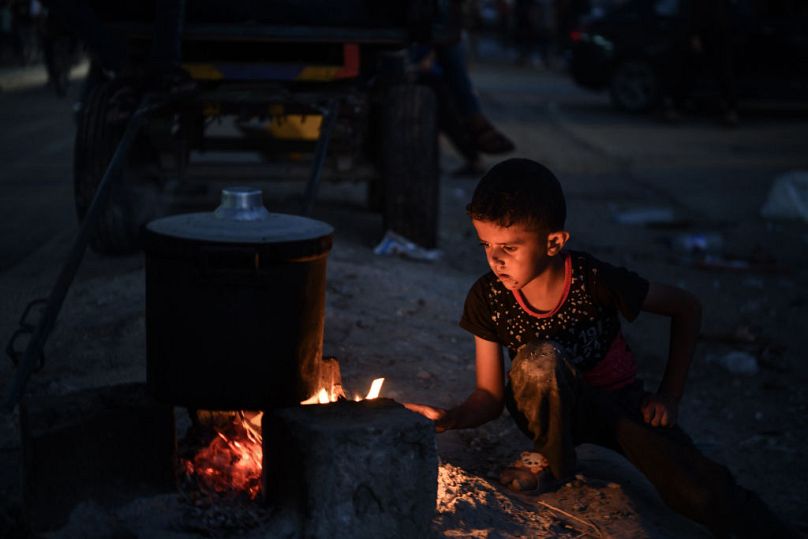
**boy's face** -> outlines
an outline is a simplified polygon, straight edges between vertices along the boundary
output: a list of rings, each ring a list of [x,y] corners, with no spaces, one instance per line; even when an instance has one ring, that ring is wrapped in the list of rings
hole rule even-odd
[[[515,223],[507,228],[489,221],[471,220],[477,232],[480,242],[484,249],[489,266],[506,288],[513,290],[519,290],[545,271],[554,256],[563,246],[563,241],[559,247],[553,239],[554,234],[537,230],[520,223]]]

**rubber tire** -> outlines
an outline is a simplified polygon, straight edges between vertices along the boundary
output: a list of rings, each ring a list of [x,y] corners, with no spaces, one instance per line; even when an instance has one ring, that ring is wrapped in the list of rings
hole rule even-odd
[[[383,219],[385,230],[392,230],[424,248],[436,248],[438,241],[438,220],[440,203],[439,184],[437,105],[434,93],[427,86],[412,84],[391,85],[383,98],[380,133],[381,142],[380,171],[383,184]]]
[[[128,120],[138,103],[139,96],[134,87],[124,81],[114,80],[99,82],[91,91],[81,111],[74,148],[74,197],[79,222],[83,221],[98,186],[125,130]],[[114,255],[135,252],[140,246],[140,228],[154,216],[158,205],[159,187],[143,173],[143,163],[153,158],[147,151],[147,145],[142,135],[134,141],[125,160],[121,176],[113,179],[108,192],[108,196],[89,235],[90,248],[99,253]]]
[[[612,74],[609,87],[611,102],[617,109],[631,113],[645,113],[653,109],[658,103],[660,96],[660,85],[658,73],[650,63],[644,60],[625,60],[618,64]]]

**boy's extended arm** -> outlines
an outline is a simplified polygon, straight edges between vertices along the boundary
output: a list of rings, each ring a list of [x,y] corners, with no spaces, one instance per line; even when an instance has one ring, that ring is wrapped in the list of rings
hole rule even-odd
[[[701,304],[693,294],[682,289],[657,283],[651,283],[642,307],[643,311],[669,316],[671,320],[668,359],[663,377],[656,394],[650,397],[643,407],[644,420],[654,426],[673,426],[676,422],[679,402],[683,394],[688,372],[701,326]]]
[[[459,406],[447,410],[422,404],[410,403],[404,403],[407,408],[435,421],[437,431],[472,427],[480,425],[496,418],[502,413],[504,402],[504,380],[502,352],[499,344],[475,336],[476,388]]]

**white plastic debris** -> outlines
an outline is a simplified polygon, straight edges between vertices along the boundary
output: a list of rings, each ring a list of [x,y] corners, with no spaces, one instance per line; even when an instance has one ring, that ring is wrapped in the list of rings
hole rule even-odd
[[[704,254],[710,252],[716,252],[720,251],[723,245],[723,239],[720,233],[690,233],[678,235],[674,238],[672,244],[677,251],[688,254]]]
[[[707,360],[718,364],[726,370],[734,374],[745,375],[754,375],[758,373],[759,369],[757,358],[749,353],[740,351],[732,351],[719,356],[708,356]]]
[[[671,223],[675,221],[675,216],[674,212],[671,208],[659,207],[649,207],[618,211],[614,211],[613,216],[614,220],[619,224],[634,225],[645,225],[654,224]]]
[[[381,255],[399,255],[408,258],[432,262],[440,259],[442,252],[437,249],[427,249],[420,246],[400,235],[388,229],[381,241],[373,250],[374,254]]]
[[[808,222],[808,171],[798,171],[788,172],[776,178],[769,192],[768,197],[761,209],[761,215],[766,219],[799,220]]]

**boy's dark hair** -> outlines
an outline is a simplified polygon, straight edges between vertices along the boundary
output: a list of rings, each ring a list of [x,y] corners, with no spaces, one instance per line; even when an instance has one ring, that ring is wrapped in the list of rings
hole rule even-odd
[[[466,208],[468,215],[476,220],[493,222],[505,228],[518,222],[534,228],[552,231],[563,230],[566,218],[566,205],[564,195],[559,181],[549,169],[537,162],[523,158],[512,158],[499,163],[490,169],[482,178],[475,189],[471,202]]]

